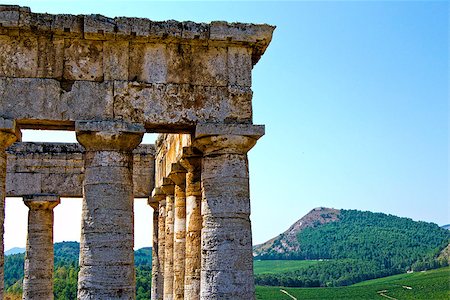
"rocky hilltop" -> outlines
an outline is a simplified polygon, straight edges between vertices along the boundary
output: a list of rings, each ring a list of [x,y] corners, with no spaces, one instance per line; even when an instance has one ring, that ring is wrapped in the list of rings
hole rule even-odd
[[[312,210],[307,214],[296,222],[286,231],[262,244],[256,245],[253,248],[253,256],[263,256],[268,253],[269,249],[272,252],[276,252],[281,255],[298,252],[300,249],[300,245],[297,238],[299,233],[304,229],[310,227],[314,227],[339,220],[340,210],[331,208],[319,207]]]

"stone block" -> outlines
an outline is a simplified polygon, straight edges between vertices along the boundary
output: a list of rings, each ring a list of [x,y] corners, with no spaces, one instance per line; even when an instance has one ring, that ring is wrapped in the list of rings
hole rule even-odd
[[[116,31],[116,25],[114,19],[109,18],[98,14],[94,14],[90,15],[84,15],[84,35],[85,39],[94,40],[106,40],[108,36],[114,36]]]
[[[167,76],[167,55],[166,46],[163,44],[150,44],[134,43],[130,45],[130,57],[129,80],[150,83],[165,83]]]
[[[64,112],[65,119],[74,120],[90,120],[101,119],[105,120],[109,119],[113,119],[113,82],[104,82],[100,83],[87,81],[75,81],[71,86],[69,90],[61,94],[61,103],[66,106],[66,110]]]
[[[195,40],[199,39],[200,40],[204,40],[209,38],[209,24],[203,23],[197,23],[189,21],[184,21],[186,22],[182,22],[182,37],[185,39],[191,39]]]
[[[66,110],[66,106],[60,101],[60,86],[59,81],[47,79],[12,78],[11,78],[0,79],[0,108],[3,115],[17,119],[45,119],[49,120],[56,119],[60,120],[64,119],[62,113]]]
[[[228,84],[227,55],[227,51],[225,48],[205,47],[192,47],[191,80],[192,85],[217,86],[225,86]]]
[[[64,80],[70,80],[103,81],[104,78],[103,73],[103,45],[101,41],[77,40],[66,40],[66,43],[64,53]]]
[[[192,75],[191,68],[192,58],[191,47],[190,45],[176,44],[169,44],[166,46],[167,50],[167,76],[166,83],[186,84],[190,83]]]
[[[83,178],[80,174],[54,173],[50,173],[48,174],[41,174],[41,189],[43,193],[52,193],[60,195],[62,197],[78,197],[84,193],[82,193],[83,181],[82,183]]]
[[[42,185],[42,174],[36,173],[15,173],[14,177],[10,176],[6,176],[6,195],[9,196],[16,196],[14,197],[30,194],[38,194],[43,192]]]
[[[104,80],[128,80],[129,43],[128,41],[105,41],[103,44],[103,66]]]
[[[218,135],[240,135],[252,137],[256,139],[264,135],[265,131],[265,125],[241,124],[221,124],[203,123],[201,124],[197,124],[196,128],[195,137],[198,138],[205,136]]]
[[[19,25],[19,20],[20,14],[18,8],[14,10],[14,6],[10,6],[10,8],[4,6],[3,5],[0,11],[0,23],[2,27],[15,27]]]
[[[37,47],[39,55],[37,57],[37,68],[36,77],[62,79],[63,72],[64,58],[64,39],[46,36],[39,36],[37,40]]]
[[[81,38],[83,34],[84,19],[80,16],[71,15],[67,14],[56,14],[52,26],[52,31],[59,35],[66,37],[72,37],[72,38],[76,37]]]
[[[246,47],[228,47],[228,81],[229,85],[235,85],[245,87],[251,87],[251,82],[252,62],[251,49]]]
[[[275,27],[268,25],[264,24],[258,25],[253,24],[237,23],[229,23],[222,21],[215,21],[210,23],[210,39],[213,40],[230,41],[234,41],[254,43],[259,41],[263,41],[270,42],[272,35],[272,33]]]
[[[228,114],[225,120],[226,123],[251,123],[252,119],[252,101],[253,93],[250,87],[228,86],[228,104],[230,109]]]
[[[0,76],[5,77],[32,77],[36,76],[37,69],[38,53],[37,41],[36,37],[27,36],[21,37],[0,36]]]
[[[151,21],[147,19],[141,18],[136,18],[116,17],[114,20],[117,26],[117,36],[124,37],[128,36],[140,38],[147,38],[150,34],[150,27]]]
[[[150,33],[152,37],[158,37],[163,39],[179,37],[181,37],[182,31],[182,25],[180,22],[173,20],[167,20],[169,21],[155,22],[151,22],[150,29]]]

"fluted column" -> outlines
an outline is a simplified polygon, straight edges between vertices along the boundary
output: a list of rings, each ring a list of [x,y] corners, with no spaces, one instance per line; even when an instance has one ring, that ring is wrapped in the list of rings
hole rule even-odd
[[[23,292],[22,299],[27,300],[53,300],[53,270],[54,260],[53,237],[53,223],[54,217],[53,210],[60,202],[60,196],[39,194],[39,195],[24,196],[24,203],[29,208],[28,217],[28,229],[24,269]]]
[[[175,189],[174,193],[175,197],[174,202],[174,256],[174,300],[184,300],[184,286],[185,268],[186,226],[186,194],[185,196],[186,170],[178,163],[173,163],[169,177],[175,184]]]
[[[165,195],[160,188],[154,188],[152,195],[152,199],[150,204],[154,210],[153,217],[153,229],[152,264],[151,300],[163,300],[164,284],[164,257],[165,225]]]
[[[250,125],[213,125],[207,124],[196,127],[195,146],[203,152],[202,169],[202,189],[203,195],[202,208],[203,226],[201,234],[202,242],[201,290],[200,299],[255,299],[254,287],[251,224],[249,217],[250,213],[249,180],[247,152],[255,145],[257,138],[262,135],[263,128]]]
[[[183,150],[183,158],[179,161],[187,171],[186,176],[186,239],[185,262],[185,281],[184,300],[196,300],[200,299],[200,279],[201,257],[201,230],[202,226],[201,207],[201,161],[202,155],[197,149],[190,147],[185,147]]]
[[[80,248],[80,270],[78,278],[78,299],[135,299],[134,245],[133,184],[133,158],[132,151],[140,144],[144,131],[143,126],[121,122],[107,121],[85,121],[76,123],[77,139],[86,150],[84,154],[85,176],[83,187],[83,197],[82,222]]]
[[[5,211],[4,209],[6,193],[6,173],[7,155],[5,150],[16,141],[21,139],[20,131],[18,129],[14,120],[0,118],[0,299],[3,299],[4,287],[4,223]]]
[[[163,191],[166,195],[166,206],[165,229],[165,239],[164,274],[164,300],[173,300],[174,270],[174,264],[173,260],[174,254],[173,248],[174,244],[174,183],[168,178],[163,178],[163,184],[161,187]]]

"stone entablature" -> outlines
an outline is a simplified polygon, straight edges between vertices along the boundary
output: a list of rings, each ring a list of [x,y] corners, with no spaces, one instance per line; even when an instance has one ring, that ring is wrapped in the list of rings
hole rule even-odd
[[[9,6],[0,6],[0,110],[4,118],[16,119],[21,128],[46,128],[73,129],[75,120],[95,120],[120,119],[130,122],[143,123],[147,131],[172,132],[192,130],[197,122],[251,123],[252,117],[251,69],[264,52],[270,41],[274,27],[267,25],[215,22],[209,24],[177,21],[155,22],[147,19],[131,18],[109,18],[99,15],[53,15],[32,13],[27,7]]]
[[[6,195],[9,197],[19,197],[32,194],[56,194],[62,197],[66,197],[79,198],[83,197],[82,189],[84,177],[83,164],[84,164],[83,157],[84,149],[81,145],[73,143],[47,143],[17,142],[7,149],[8,156],[7,161]],[[154,186],[154,157],[155,149],[154,145],[146,144],[142,144],[133,151],[133,172],[134,192],[135,198],[147,198],[150,196]]]

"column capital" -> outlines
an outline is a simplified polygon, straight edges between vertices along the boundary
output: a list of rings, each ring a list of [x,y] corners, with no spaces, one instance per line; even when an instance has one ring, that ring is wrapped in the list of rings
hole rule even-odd
[[[187,170],[179,163],[172,163],[170,172],[168,176],[177,186],[183,186],[185,185],[186,177]]]
[[[152,208],[156,209],[159,207],[159,203],[162,201],[165,201],[166,197],[165,193],[161,190],[163,189],[159,187],[155,187],[152,192],[151,198],[150,196],[148,199],[148,203]]]
[[[21,140],[21,132],[17,126],[15,120],[11,119],[8,119],[0,118],[0,148],[1,148],[5,149],[11,145],[15,142]]]
[[[145,129],[142,124],[130,123],[122,121],[76,121],[75,126],[77,140],[88,151],[103,151],[107,150],[124,151],[130,151],[136,148],[141,142]]]
[[[171,179],[167,177],[163,177],[163,182],[161,186],[162,191],[163,191],[166,196],[169,195],[174,195],[174,188],[175,184]]]
[[[202,151],[204,155],[219,154],[245,154],[255,145],[257,140],[264,134],[265,129],[264,125],[238,124],[209,124],[198,124],[196,128],[195,139],[193,145],[201,151]]]
[[[182,152],[182,156],[179,162],[187,171],[192,172],[201,168],[201,160],[203,155],[201,151],[194,147],[183,147]]]
[[[59,195],[51,194],[33,194],[31,195],[27,195],[23,196],[23,200],[25,205],[30,209],[37,210],[51,210],[56,207],[60,203],[60,199]]]

